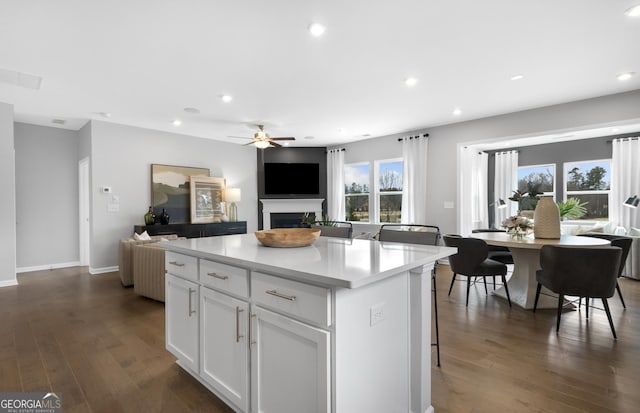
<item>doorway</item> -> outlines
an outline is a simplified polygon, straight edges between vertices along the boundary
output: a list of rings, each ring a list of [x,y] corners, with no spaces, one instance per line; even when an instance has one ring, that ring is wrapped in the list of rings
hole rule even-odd
[[[87,157],[79,161],[79,260],[81,266],[88,266],[90,263],[90,189],[89,158]]]

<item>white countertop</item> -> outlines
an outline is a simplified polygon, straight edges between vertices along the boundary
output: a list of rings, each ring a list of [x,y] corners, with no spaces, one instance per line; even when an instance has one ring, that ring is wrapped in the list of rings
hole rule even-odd
[[[277,274],[290,278],[322,285],[349,288],[357,288],[383,279],[403,271],[413,269],[456,253],[456,249],[442,246],[431,246],[372,241],[368,240],[321,237],[311,246],[296,248],[274,248],[261,246],[254,234],[243,234],[169,241],[161,242],[168,250],[254,270]]]

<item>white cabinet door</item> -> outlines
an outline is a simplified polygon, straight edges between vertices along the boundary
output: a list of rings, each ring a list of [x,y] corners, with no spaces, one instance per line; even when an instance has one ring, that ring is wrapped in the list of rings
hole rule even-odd
[[[166,348],[178,358],[182,364],[197,373],[199,369],[198,332],[198,323],[199,285],[167,273],[165,283],[165,292]]]
[[[330,350],[329,333],[281,315],[253,306],[252,310],[250,335],[252,360],[251,364],[252,406],[251,410],[255,413],[327,413],[331,410],[330,395]]]
[[[200,373],[202,378],[243,411],[248,412],[248,347],[247,342],[248,308],[247,303],[202,286],[200,292],[201,296],[200,307],[201,368]]]

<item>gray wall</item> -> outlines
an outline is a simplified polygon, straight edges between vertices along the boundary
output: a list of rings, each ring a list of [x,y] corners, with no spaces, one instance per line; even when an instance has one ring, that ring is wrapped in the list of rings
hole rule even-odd
[[[15,123],[16,175],[16,213],[17,219],[16,232],[17,266],[19,271],[43,265],[78,266],[79,256],[78,233],[79,229],[78,206],[78,132],[63,129]]]
[[[13,106],[5,103],[0,102],[0,195],[0,236],[0,286],[12,285],[16,284],[16,232],[15,179],[13,115]]]
[[[147,210],[151,199],[150,164],[162,164],[209,168],[212,176],[226,177],[227,186],[238,187],[242,189],[242,201],[237,203],[239,220],[246,220],[249,234],[257,229],[257,207],[256,149],[252,146],[246,146],[98,121],[91,121],[91,168],[92,174],[91,197],[91,239],[90,266],[92,272],[101,272],[117,265],[117,251],[119,238],[132,236],[134,224],[143,224],[143,216]],[[119,212],[107,212],[108,204],[119,204]],[[112,194],[104,194],[99,190],[104,186],[111,186]]]
[[[458,145],[510,137],[540,135],[567,129],[581,129],[630,120],[640,120],[640,90],[634,91],[508,114],[392,135],[345,145],[345,163],[369,160],[370,158],[385,159],[401,156],[401,145],[395,138],[402,136],[429,133],[428,177],[425,183],[428,194],[428,204],[427,223],[438,225],[443,233],[457,232],[457,198],[458,168],[457,161]],[[454,201],[456,208],[448,209],[443,206],[448,201]]]

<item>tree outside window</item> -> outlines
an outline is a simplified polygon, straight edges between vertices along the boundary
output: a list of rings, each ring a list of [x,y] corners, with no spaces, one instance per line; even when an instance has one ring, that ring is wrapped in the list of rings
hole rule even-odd
[[[345,198],[345,219],[348,221],[369,222],[369,184],[370,168],[368,163],[362,164],[350,164],[344,166]]]
[[[402,196],[403,184],[403,162],[400,160],[392,160],[388,161],[381,161],[377,162],[378,178],[378,195],[379,217],[379,222],[384,223],[401,223],[401,217]]]
[[[608,159],[604,160],[586,161],[564,163],[565,177],[565,199],[572,198],[578,198],[582,203],[586,202],[586,214],[580,219],[585,220],[604,220],[608,219],[609,198],[611,173],[611,161]]]
[[[525,194],[519,201],[518,210],[534,210],[537,203],[537,199],[536,195],[555,195],[555,164],[542,165],[524,166],[518,168],[518,191]]]

